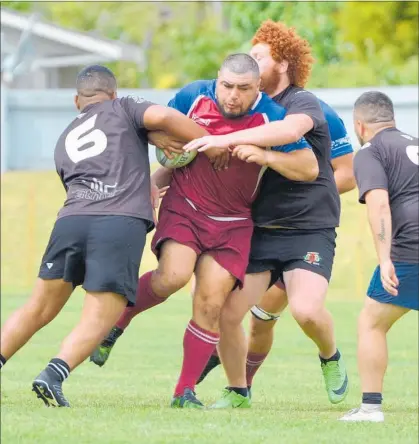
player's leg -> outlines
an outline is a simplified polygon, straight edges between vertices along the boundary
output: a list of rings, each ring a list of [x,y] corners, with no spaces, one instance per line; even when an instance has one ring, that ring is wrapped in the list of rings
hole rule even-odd
[[[88,216],[84,225],[85,229],[83,256],[85,272],[82,280],[86,295],[84,307],[80,321],[63,343],[60,352],[47,366],[33,382],[33,389],[43,400],[47,405],[70,406],[62,391],[62,384],[69,375],[71,370],[77,367],[95,348],[114,324],[123,311],[127,303],[133,303],[135,299],[135,292],[138,280],[138,273],[145,241],[147,229],[146,222],[137,218],[122,216]]]
[[[233,288],[237,279],[225,269],[210,255],[204,254],[199,259],[195,270],[196,282],[195,292],[193,300],[193,315],[185,331],[183,346],[184,352],[182,370],[175,391],[171,406],[185,408],[203,408],[202,404],[198,401],[194,394],[194,390],[196,382],[218,342],[219,338],[219,323],[221,310],[227,297]]]
[[[260,302],[251,309],[250,328],[248,346],[248,350],[246,372],[247,383],[248,387],[252,386],[254,376],[263,363],[271,349],[273,344],[274,334],[274,328],[281,313],[284,311],[288,304],[287,296],[284,285],[280,282],[278,282],[268,290],[263,296]]]
[[[117,320],[123,311],[127,302],[126,298],[122,295],[110,292],[87,292],[80,321],[70,334],[64,339],[59,352],[49,363],[33,382],[33,389],[44,402],[47,406],[68,407],[69,404],[62,392],[61,385],[73,370],[87,358]]]
[[[135,316],[164,302],[170,296],[185,286],[189,281],[193,273],[197,258],[200,251],[196,241],[196,237],[189,219],[179,214],[163,209],[160,213],[160,220],[152,242],[152,248],[159,260],[157,269],[146,273],[139,279],[136,291],[136,303],[126,308],[119,320],[99,346],[93,353],[90,360],[99,366],[104,366],[116,342]]]
[[[228,381],[228,387],[224,390],[221,398],[211,408],[222,408],[241,407],[245,406],[250,407],[250,399],[248,393],[246,377],[246,368],[247,342],[242,324],[244,317],[251,307],[257,303],[263,295],[269,285],[270,279],[270,272],[266,271],[261,273],[249,274],[245,276],[243,288],[234,290],[229,296],[222,310],[220,325],[220,341],[218,349],[220,356]]]
[[[253,306],[251,309],[252,316],[250,320],[250,329],[246,370],[247,378],[247,384],[249,388],[252,384],[253,377],[263,362],[272,347],[274,334],[274,327],[280,314],[286,307],[288,303],[284,285],[279,281],[275,285],[270,288],[264,295],[258,305]],[[221,363],[217,349],[216,349],[210,358],[205,368],[197,382],[197,384],[203,381],[208,374]]]
[[[328,282],[324,277],[307,270],[299,268],[284,272],[284,278],[287,287],[290,310],[293,316],[306,335],[314,341],[318,347],[321,358],[327,358],[333,355],[336,351],[336,345],[334,335],[333,321],[331,315],[325,307],[325,300],[328,288]],[[310,297],[305,296],[310,293]]]
[[[339,351],[336,347],[333,320],[329,312],[324,305],[328,287],[328,281],[322,276],[307,270],[297,268],[284,273],[284,278],[287,291],[290,310],[293,316],[304,332],[318,347],[322,370],[329,399],[333,403],[339,403],[346,397],[348,390],[348,380],[345,366]]]
[[[185,286],[189,281],[193,273],[197,258],[196,248],[179,243],[169,238],[162,244],[160,252],[158,265],[157,269],[146,273],[139,278],[135,305],[126,309],[123,315],[115,325],[123,331],[135,316],[163,302],[170,296]]]
[[[72,283],[75,270],[79,263],[81,248],[79,244],[83,236],[83,227],[75,222],[74,217],[64,217],[55,222],[49,241],[42,259],[38,276],[31,296],[28,301],[7,320],[1,331],[1,361],[3,366],[6,360],[11,358],[35,333],[55,318],[67,301],[74,288]]]
[[[6,321],[1,330],[1,344],[0,348],[1,358],[1,367],[9,359],[23,346],[27,343],[32,336],[55,318],[69,298],[73,290],[73,285],[61,279],[45,280],[38,278],[30,298],[24,305],[13,313]]]
[[[399,294],[395,297],[387,293],[382,286],[378,267],[375,272],[368,290],[368,296],[365,301],[364,307],[360,314],[358,322],[358,367],[361,380],[362,400],[361,407],[350,411],[340,419],[346,421],[361,421],[380,422],[384,421],[384,415],[382,411],[382,402],[383,382],[388,362],[387,339],[387,333],[395,322],[407,313],[410,309],[419,310],[419,266],[415,264],[399,264],[394,266],[400,283],[398,288]]]
[[[335,230],[313,230],[289,235],[286,236],[289,261],[284,268],[284,281],[287,291],[290,311],[304,332],[318,346],[321,366],[329,399],[331,403],[338,403],[344,400],[348,392],[348,379],[345,365],[339,351],[336,347],[333,320],[325,305],[325,301],[334,258],[335,240]]]

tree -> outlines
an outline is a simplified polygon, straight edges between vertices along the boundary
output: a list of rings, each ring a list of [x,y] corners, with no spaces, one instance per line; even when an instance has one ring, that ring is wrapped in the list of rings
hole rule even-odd
[[[114,71],[121,87],[155,87],[162,88],[177,87],[197,79],[215,77],[219,66],[228,53],[249,51],[251,38],[262,22],[268,19],[285,22],[288,26],[294,26],[299,34],[310,42],[316,61],[309,87],[358,86],[417,83],[418,71],[418,2],[219,2],[215,5],[209,2],[36,2],[5,1],[1,5],[25,12],[40,11],[45,18],[65,27],[91,33],[141,46],[147,56],[145,67],[139,67],[132,63],[116,62],[108,64]]]
[[[377,56],[378,60],[382,59],[391,60],[392,64],[402,64],[409,58],[418,55],[418,32],[419,6],[417,2],[406,1],[400,2],[395,1],[391,2],[345,2],[337,18],[341,36],[342,48],[342,59],[366,63],[371,62],[371,57]]]
[[[230,19],[231,29],[241,34],[243,41],[250,41],[255,32],[263,21],[270,19],[284,22],[289,26],[293,26],[301,36],[309,41],[312,47],[314,56],[319,64],[329,63],[339,59],[339,49],[336,43],[339,32],[336,21],[336,17],[342,6],[341,2],[239,2],[225,3],[225,12]]]

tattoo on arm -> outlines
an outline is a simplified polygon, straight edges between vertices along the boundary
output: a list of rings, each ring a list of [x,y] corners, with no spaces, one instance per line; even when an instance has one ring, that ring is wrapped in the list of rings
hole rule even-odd
[[[381,224],[381,229],[379,235],[378,233],[378,237],[381,242],[385,242],[385,225],[383,217],[380,222]]]

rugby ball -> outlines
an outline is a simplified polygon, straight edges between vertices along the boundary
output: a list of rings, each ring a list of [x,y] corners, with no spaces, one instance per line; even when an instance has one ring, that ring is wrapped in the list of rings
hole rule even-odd
[[[165,154],[164,151],[156,147],[156,157],[159,163],[164,167],[172,169],[184,167],[194,160],[197,154],[197,151],[186,152],[179,154],[174,154],[173,158],[169,159]]]

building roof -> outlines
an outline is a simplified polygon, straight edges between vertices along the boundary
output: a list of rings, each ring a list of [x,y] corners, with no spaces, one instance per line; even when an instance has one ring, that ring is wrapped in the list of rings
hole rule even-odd
[[[13,53],[16,49],[20,40],[25,32],[30,32],[30,42],[36,66],[40,68],[47,68],[69,66],[74,66],[118,60],[132,61],[141,66],[144,60],[143,51],[140,47],[86,33],[70,30],[45,21],[37,16],[23,14],[1,7],[2,56]]]

